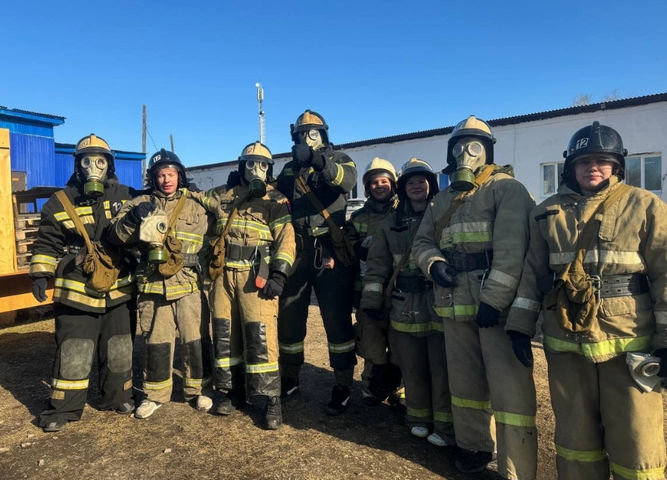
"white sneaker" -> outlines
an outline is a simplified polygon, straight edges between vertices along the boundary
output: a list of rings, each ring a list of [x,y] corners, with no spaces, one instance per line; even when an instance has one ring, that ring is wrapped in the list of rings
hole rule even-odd
[[[213,402],[211,398],[203,395],[199,395],[197,399],[196,406],[196,410],[200,411],[207,412],[212,408]]]
[[[432,433],[427,437],[427,441],[432,444],[440,447],[444,447],[448,446],[448,443],[441,437],[436,433]]]
[[[429,435],[429,431],[426,427],[416,426],[411,428],[411,434],[417,437],[421,438],[425,438]]]
[[[156,410],[162,406],[162,404],[145,399],[135,411],[135,417],[141,419],[145,419],[151,416]]]

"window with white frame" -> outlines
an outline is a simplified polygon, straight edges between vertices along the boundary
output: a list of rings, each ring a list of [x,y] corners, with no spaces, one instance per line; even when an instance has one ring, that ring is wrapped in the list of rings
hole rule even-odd
[[[662,178],[661,153],[647,153],[645,154],[632,154],[627,156],[625,160],[625,184],[647,189],[659,195],[661,194],[662,186]]]
[[[564,162],[555,162],[551,163],[546,163],[541,165],[543,183],[542,196],[549,196],[555,194],[557,190],[563,170]]]

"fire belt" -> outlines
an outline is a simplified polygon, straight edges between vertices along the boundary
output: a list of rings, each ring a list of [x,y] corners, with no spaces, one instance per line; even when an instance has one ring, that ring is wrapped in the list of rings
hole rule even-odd
[[[486,270],[490,269],[493,258],[493,251],[489,250],[477,253],[466,253],[448,250],[441,251],[442,252],[448,264],[455,268],[458,272],[466,272],[478,270]]]
[[[434,284],[421,274],[417,276],[401,276],[397,277],[394,289],[395,290],[402,293],[423,293],[429,290]]]
[[[591,276],[596,293],[599,298],[607,298],[625,296],[631,296],[638,295],[649,292],[649,285],[646,275],[640,274],[629,274],[627,275],[613,275],[600,277],[596,275]]]
[[[225,258],[229,260],[234,261],[250,260],[254,258],[258,246],[244,246],[236,244],[230,243],[226,246],[225,254]]]

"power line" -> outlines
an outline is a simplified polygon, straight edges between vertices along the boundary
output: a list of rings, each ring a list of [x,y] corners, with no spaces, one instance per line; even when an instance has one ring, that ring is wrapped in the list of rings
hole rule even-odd
[[[154,146],[156,151],[158,150],[158,149],[152,136],[149,129],[148,130],[148,126],[146,126],[146,130]]]

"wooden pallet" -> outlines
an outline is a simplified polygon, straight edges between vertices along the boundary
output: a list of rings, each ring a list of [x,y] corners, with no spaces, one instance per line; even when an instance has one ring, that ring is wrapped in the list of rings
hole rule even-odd
[[[16,219],[16,230],[21,230],[27,228],[34,227],[34,228],[38,227],[41,217],[41,213],[31,213],[29,214],[19,214]]]

